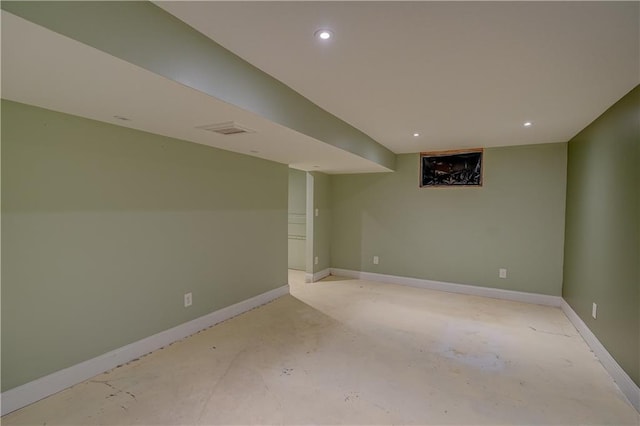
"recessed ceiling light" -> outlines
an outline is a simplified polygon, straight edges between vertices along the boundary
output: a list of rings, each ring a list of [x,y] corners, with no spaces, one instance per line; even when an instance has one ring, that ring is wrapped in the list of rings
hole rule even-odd
[[[522,125],[525,127],[530,127],[532,124],[532,122],[526,122]]]
[[[333,35],[332,31],[331,31],[327,29],[318,29],[314,34],[315,37],[321,40],[329,40]]]
[[[414,138],[415,137],[419,137],[421,135],[418,133],[413,133]]]

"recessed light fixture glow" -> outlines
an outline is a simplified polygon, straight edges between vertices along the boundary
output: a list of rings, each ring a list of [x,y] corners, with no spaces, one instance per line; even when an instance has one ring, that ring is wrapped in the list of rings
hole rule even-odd
[[[333,35],[332,31],[331,31],[327,29],[318,29],[314,34],[315,37],[321,40],[327,40],[331,39]]]
[[[414,138],[415,137],[419,137],[421,135],[418,133],[413,133]]]
[[[532,124],[533,123],[528,121],[524,123],[523,126],[526,127],[530,127]]]

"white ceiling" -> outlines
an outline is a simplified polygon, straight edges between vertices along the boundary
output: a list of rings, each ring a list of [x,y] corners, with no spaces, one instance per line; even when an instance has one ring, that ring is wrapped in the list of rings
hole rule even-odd
[[[640,3],[578,2],[203,2],[159,2],[158,5],[397,153],[567,141],[640,82]],[[203,144],[284,163],[303,170],[318,170],[330,173],[387,171],[382,166],[304,135],[29,22],[2,11],[2,98]],[[224,137],[194,127],[233,120],[257,132],[253,134]],[[312,37],[316,28],[332,28],[336,37],[324,45]],[[132,121],[118,121],[114,115],[129,117]],[[533,121],[531,128],[522,127],[524,121]]]
[[[243,58],[397,153],[464,147],[513,145],[567,141],[640,82],[639,57],[639,2],[313,2],[162,2],[158,5]],[[321,43],[312,36],[318,28],[330,28],[336,36],[328,43]],[[521,126],[526,120],[534,123],[529,129]],[[421,132],[419,139],[412,136],[413,132]]]
[[[323,171],[328,173],[389,171],[380,165],[292,130],[131,64],[6,12],[2,10],[2,98],[118,125],[203,144],[287,164],[300,170]],[[218,135],[195,127],[233,121],[256,132],[255,133],[227,136]],[[126,117],[132,121],[118,121],[114,116]]]

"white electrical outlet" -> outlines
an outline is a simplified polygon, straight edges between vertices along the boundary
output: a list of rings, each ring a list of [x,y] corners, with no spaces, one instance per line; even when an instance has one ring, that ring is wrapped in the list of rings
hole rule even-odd
[[[184,294],[184,307],[188,307],[192,305],[192,293],[190,292]]]
[[[507,269],[505,268],[500,268],[499,271],[499,278],[504,279],[508,278],[507,277]]]
[[[374,256],[373,259],[373,264],[377,264],[375,265],[379,264],[379,258],[378,256]]]
[[[315,210],[315,216],[318,217],[319,215],[319,210],[317,207]]]
[[[318,265],[319,261],[319,258],[316,256],[314,260],[314,264],[317,265]]]
[[[594,303],[592,305],[592,316],[595,320],[597,317],[597,305],[598,304]]]

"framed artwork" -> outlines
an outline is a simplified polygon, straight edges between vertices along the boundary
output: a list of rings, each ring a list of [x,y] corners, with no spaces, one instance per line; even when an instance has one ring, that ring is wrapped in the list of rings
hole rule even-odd
[[[420,187],[472,186],[482,186],[482,176],[483,168],[482,164],[483,152],[483,148],[475,149],[434,152],[426,152],[420,153]]]

